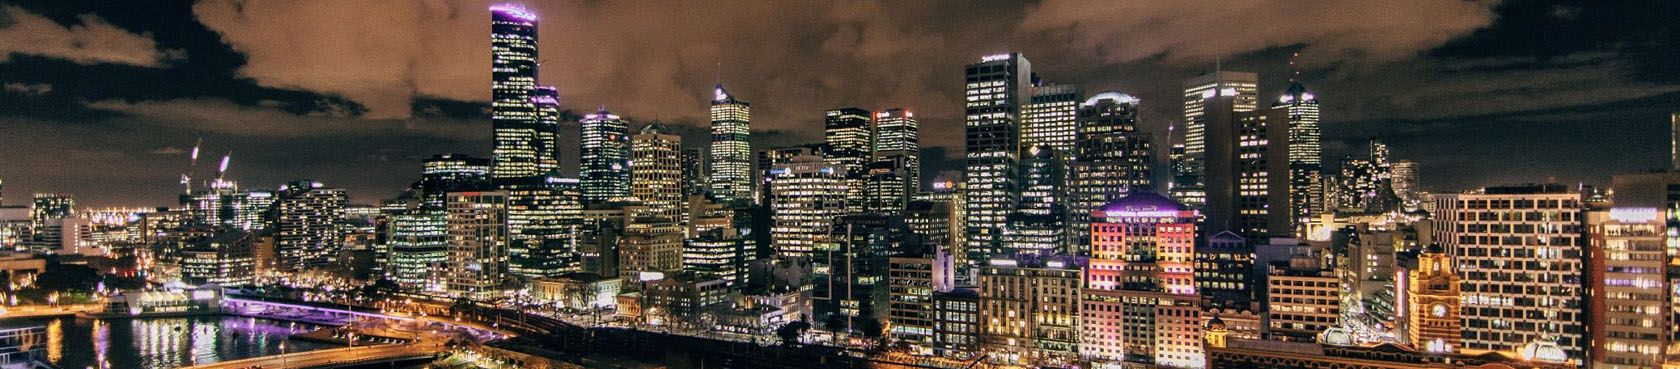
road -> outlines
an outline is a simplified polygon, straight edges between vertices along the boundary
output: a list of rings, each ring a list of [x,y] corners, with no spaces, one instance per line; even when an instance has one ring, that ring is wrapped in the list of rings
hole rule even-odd
[[[431,356],[443,350],[443,342],[438,340],[430,340],[411,344],[367,346],[320,350],[221,362],[212,364],[192,366],[182,369],[236,369],[259,368],[267,369],[284,368],[304,368],[357,363],[377,362],[395,359]]]

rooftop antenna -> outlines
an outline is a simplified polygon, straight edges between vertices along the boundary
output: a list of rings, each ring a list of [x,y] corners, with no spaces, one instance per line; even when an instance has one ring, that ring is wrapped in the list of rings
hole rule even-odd
[[[1288,62],[1291,69],[1290,83],[1297,83],[1299,79],[1301,73],[1299,65],[1297,60],[1301,54],[1298,51],[1293,53]]]

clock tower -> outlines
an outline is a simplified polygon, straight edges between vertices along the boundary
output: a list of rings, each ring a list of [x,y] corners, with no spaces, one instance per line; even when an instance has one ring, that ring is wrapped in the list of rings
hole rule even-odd
[[[1417,269],[1411,271],[1409,277],[1410,284],[1407,288],[1408,302],[1408,320],[1406,338],[1417,350],[1435,353],[1455,353],[1460,347],[1462,338],[1460,316],[1460,278],[1453,270],[1450,258],[1434,245],[1420,255]]]

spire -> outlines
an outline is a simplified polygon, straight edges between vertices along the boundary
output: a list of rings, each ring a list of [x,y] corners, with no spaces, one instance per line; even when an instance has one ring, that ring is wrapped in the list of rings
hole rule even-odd
[[[1298,62],[1298,59],[1300,55],[1298,52],[1293,53],[1288,62],[1291,69],[1291,75],[1289,80],[1292,84],[1294,83],[1298,83],[1301,72]]]

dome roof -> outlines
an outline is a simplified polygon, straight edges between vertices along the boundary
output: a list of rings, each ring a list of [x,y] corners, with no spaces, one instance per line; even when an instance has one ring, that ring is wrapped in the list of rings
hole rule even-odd
[[[1112,100],[1119,104],[1135,104],[1139,102],[1139,99],[1131,95],[1115,91],[1106,91],[1094,95],[1088,98],[1085,102],[1080,105],[1085,106],[1092,106],[1096,105],[1103,100]]]
[[[1352,346],[1354,342],[1352,333],[1347,328],[1338,326],[1327,329],[1320,335],[1320,341],[1325,344],[1339,346]]]
[[[1210,319],[1207,324],[1207,329],[1212,330],[1227,330],[1227,324],[1221,319],[1216,315]]]
[[[1526,344],[1518,351],[1518,355],[1524,360],[1554,363],[1563,363],[1569,361],[1568,354],[1555,342],[1549,339],[1537,339]]]
[[[1182,211],[1188,209],[1185,205],[1169,198],[1150,192],[1137,192],[1109,203],[1100,208],[1104,212],[1149,212],[1172,211]]]

